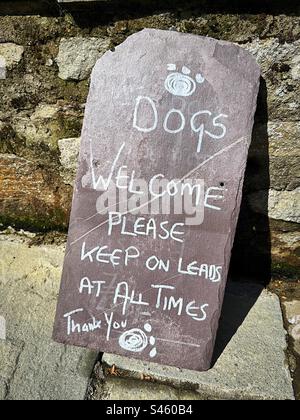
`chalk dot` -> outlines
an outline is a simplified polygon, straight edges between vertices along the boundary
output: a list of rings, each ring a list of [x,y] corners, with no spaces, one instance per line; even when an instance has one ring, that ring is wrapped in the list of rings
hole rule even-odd
[[[153,345],[151,346],[155,345],[156,340],[155,339],[152,335],[149,340],[150,345]]]
[[[185,66],[183,66],[182,71],[183,74],[189,75],[191,72],[192,71]]]
[[[152,331],[152,326],[148,323],[147,322],[144,326],[145,331],[149,333]]]
[[[157,355],[157,351],[156,348],[153,348],[150,353],[150,357],[153,358]]]
[[[197,74],[196,77],[196,81],[199,83],[203,83],[205,79],[204,78],[201,74]]]
[[[168,64],[168,66],[167,66],[169,71],[175,71],[176,69],[176,65],[174,64]]]

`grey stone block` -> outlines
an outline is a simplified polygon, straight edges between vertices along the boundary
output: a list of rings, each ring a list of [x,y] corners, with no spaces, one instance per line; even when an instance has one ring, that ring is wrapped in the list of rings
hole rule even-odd
[[[284,302],[284,306],[288,323],[289,323],[288,331],[293,340],[293,343],[294,351],[300,355],[300,300],[292,300],[294,301],[290,301]]]
[[[59,68],[59,77],[64,80],[75,80],[79,81],[88,78],[94,65],[99,58],[108,50],[110,42],[109,39],[74,37],[75,38],[62,39],[60,43],[58,56],[56,60]]]
[[[180,390],[170,386],[154,383],[147,381],[142,382],[134,379],[109,378],[106,382],[97,387],[90,400],[135,400],[133,401],[142,400],[197,400],[202,399],[200,395],[194,392],[185,390]]]
[[[12,241],[7,237],[0,236],[1,259],[0,264],[0,314],[6,321],[6,340],[0,340],[0,399],[19,400],[80,400],[84,399],[97,354],[84,349],[64,346],[53,342],[51,336],[64,252],[64,247],[49,246],[35,247],[30,247],[19,238]]]

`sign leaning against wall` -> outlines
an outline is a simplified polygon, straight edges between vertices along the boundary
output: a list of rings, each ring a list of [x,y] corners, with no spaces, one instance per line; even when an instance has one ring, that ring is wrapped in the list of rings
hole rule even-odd
[[[258,65],[250,54],[236,45],[208,38],[167,31],[145,30],[130,37],[113,52],[109,51],[98,61],[93,71],[82,133],[81,148],[72,209],[67,247],[53,338],[59,342],[195,370],[207,370],[210,366],[218,326],[241,199],[244,174],[251,136],[260,76]]]

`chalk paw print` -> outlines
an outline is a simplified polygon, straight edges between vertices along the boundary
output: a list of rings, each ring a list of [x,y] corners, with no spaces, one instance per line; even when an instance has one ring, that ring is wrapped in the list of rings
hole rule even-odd
[[[150,335],[152,331],[152,327],[149,323],[145,323],[143,331],[142,329],[134,328],[124,332],[119,339],[119,344],[121,348],[128,351],[136,353],[142,353],[150,344],[152,348],[150,351],[149,356],[152,358],[156,357],[157,353],[157,350],[155,346],[156,340],[154,336]]]
[[[173,72],[168,75],[168,76],[165,82],[165,87],[167,91],[173,95],[178,96],[186,97],[190,96],[195,92],[196,88],[196,82],[200,84],[204,82],[204,77],[199,73],[196,75],[195,80],[190,76],[191,70],[185,66],[183,66],[181,72],[178,72],[175,64],[168,64],[168,70]]]

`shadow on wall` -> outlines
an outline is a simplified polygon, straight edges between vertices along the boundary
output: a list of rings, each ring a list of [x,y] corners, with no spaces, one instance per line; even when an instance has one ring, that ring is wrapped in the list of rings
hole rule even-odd
[[[235,239],[232,255],[228,283],[225,294],[213,359],[213,364],[215,364],[241,325],[256,302],[263,289],[271,280],[271,244],[269,222],[267,217],[252,212],[247,201],[247,193],[257,190],[268,190],[270,185],[268,139],[267,125],[268,121],[267,98],[267,90],[265,80],[261,78],[253,133],[246,170],[241,209]],[[262,205],[267,215],[268,205],[268,196],[266,192]],[[249,280],[261,284],[257,285],[244,283],[240,284],[233,284],[237,281]]]
[[[271,279],[271,241],[269,221],[265,215],[256,213],[252,211],[249,205],[247,195],[251,192],[262,190],[266,192],[262,199],[261,207],[264,211],[264,214],[268,214],[268,191],[270,187],[269,160],[268,133],[267,125],[268,121],[267,96],[267,90],[265,80],[261,78],[254,128],[247,163],[240,214],[233,248],[229,278],[233,280],[251,280],[267,286]]]
[[[60,13],[58,4],[56,0],[37,0],[33,1],[23,0],[0,0],[0,15],[38,15],[51,17],[52,16],[59,16]]]
[[[255,14],[268,14],[275,15],[284,13],[286,15],[296,15],[300,13],[300,6],[293,1],[288,0],[284,3],[280,0],[247,0],[242,2],[239,0],[216,0],[213,2],[205,0],[192,0],[188,1],[184,0],[110,0],[108,1],[67,3],[61,4],[61,12],[66,11],[70,11],[77,24],[83,28],[89,28],[103,24],[103,25],[117,21],[135,18],[141,18],[155,14],[162,13],[173,13],[175,17],[180,17],[187,18],[199,16],[203,14]]]
[[[282,0],[247,0],[242,2],[239,0],[215,0],[213,3],[206,0],[191,0],[188,2],[185,0],[103,0],[93,1],[79,0],[72,2],[60,3],[56,0],[38,0],[34,1],[20,0],[9,0],[0,2],[0,15],[31,15],[38,14],[44,16],[58,16],[62,15],[66,12],[73,12],[77,25],[89,27],[122,19],[133,18],[137,18],[161,12],[173,12],[178,15],[188,12],[198,15],[205,13],[274,14],[279,14],[283,13],[287,15],[299,14],[300,10],[300,6],[295,4],[295,0],[287,0],[283,3]]]
[[[242,324],[250,311],[255,304],[263,289],[263,287],[259,285],[238,283],[238,284],[228,283],[226,290],[216,341],[214,349],[212,364],[213,367]]]

